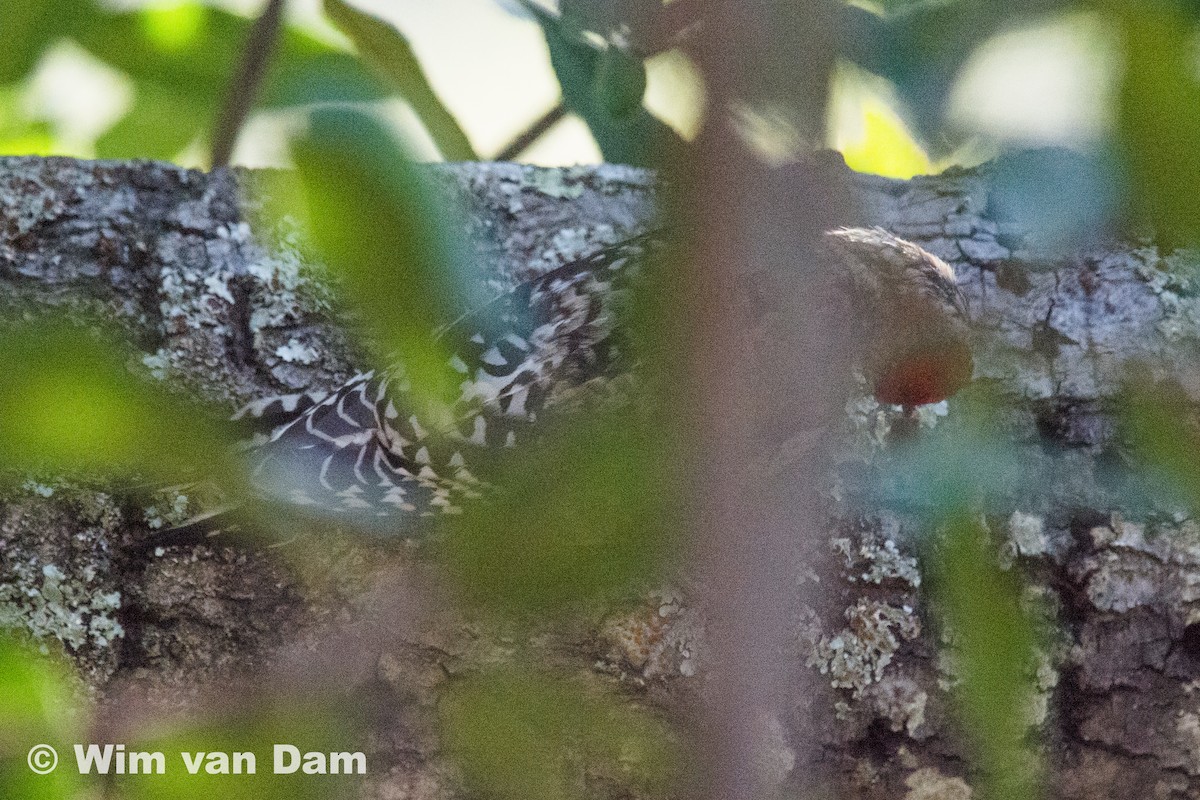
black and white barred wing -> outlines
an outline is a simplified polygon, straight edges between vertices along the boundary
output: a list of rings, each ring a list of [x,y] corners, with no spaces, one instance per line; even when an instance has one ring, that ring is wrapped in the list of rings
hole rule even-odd
[[[256,487],[269,497],[323,514],[415,519],[457,512],[463,501],[476,498],[484,487],[471,466],[491,461],[490,453],[513,445],[536,429],[537,416],[559,392],[613,371],[619,359],[609,300],[624,286],[633,266],[656,244],[645,236],[605,249],[520,284],[481,307],[467,312],[436,333],[451,344],[450,366],[463,376],[460,396],[442,420],[418,419],[402,367],[357,376],[329,395],[295,395],[263,401],[247,409],[245,415],[280,421],[265,439],[252,447]]]
[[[464,375],[459,417],[472,424],[461,432],[489,445],[512,445],[515,431],[524,422],[536,422],[537,414],[553,401],[556,393],[609,373],[620,365],[619,331],[614,329],[614,300],[623,292],[645,258],[661,246],[651,233],[598,251],[524,283],[485,306],[459,318],[450,329],[458,355],[451,364]],[[495,430],[486,430],[488,422],[498,423]]]
[[[466,467],[465,444],[432,434],[411,414],[404,418],[395,400],[406,395],[392,375],[368,373],[357,376],[326,397],[310,400],[304,410],[288,422],[278,425],[264,442],[253,446],[255,488],[270,498],[321,514],[342,514],[365,517],[387,517],[399,514],[417,517],[457,512],[460,500],[478,495],[478,482]]]

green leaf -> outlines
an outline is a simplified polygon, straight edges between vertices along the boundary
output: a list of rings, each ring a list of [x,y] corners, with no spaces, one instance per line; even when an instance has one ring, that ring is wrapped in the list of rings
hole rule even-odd
[[[580,38],[566,27],[561,19],[555,17],[533,3],[525,3],[526,8],[531,11],[542,28],[550,54],[552,66],[559,81],[564,103],[575,112],[583,116],[590,111],[592,102],[592,91],[599,55],[597,48]]]
[[[97,58],[128,75],[137,88],[144,84],[156,85],[200,106],[194,113],[214,114],[215,103],[234,71],[250,25],[249,20],[197,4],[187,4],[172,11],[176,16],[186,14],[187,28],[170,35],[164,34],[161,22],[162,10],[145,9],[131,12],[98,13],[93,23],[80,31],[76,38],[79,44]]]
[[[168,6],[152,6],[139,11],[139,19],[147,38],[161,49],[168,51],[183,50],[196,45],[203,35],[208,18],[204,6],[194,3],[182,3]]]
[[[220,797],[226,800],[329,800],[359,796],[361,787],[353,776],[354,761],[337,759],[338,774],[333,773],[334,760],[326,759],[327,774],[307,774],[303,771],[274,773],[274,744],[290,744],[302,753],[352,753],[366,750],[363,740],[361,708],[328,687],[309,687],[307,692],[280,693],[274,697],[244,696],[226,712],[194,706],[185,723],[172,727],[160,723],[146,736],[127,744],[127,750],[165,753],[167,763],[164,773],[109,776],[120,796],[129,800],[185,800],[198,797]],[[190,774],[180,754],[215,753],[253,753],[255,772],[234,774],[232,759],[229,774],[209,773],[209,759],[201,760],[198,774]],[[363,762],[368,775],[377,766],[364,754]],[[282,762],[286,767],[295,764],[291,755],[287,755]]]
[[[601,112],[614,119],[625,119],[641,106],[647,83],[646,69],[643,61],[616,47],[610,46],[600,55],[592,89],[595,103]]]
[[[488,796],[514,800],[559,800],[579,795],[580,778],[570,773],[584,763],[593,775],[599,774],[642,789],[635,795],[661,796],[669,792],[675,756],[675,746],[666,728],[646,715],[620,705],[618,701],[556,677],[507,671],[470,679],[453,688],[440,707],[448,752],[459,762],[469,785]]]
[[[370,114],[347,108],[325,108],[313,112],[307,134],[293,141],[292,150],[314,241],[328,262],[344,277],[346,286],[371,331],[402,358],[415,392],[428,403],[449,403],[461,378],[447,364],[452,353],[434,338],[433,329],[466,306],[466,276],[458,272],[466,260],[457,253],[450,231],[451,211],[442,208],[395,136]]]
[[[985,545],[987,535],[966,511],[960,511],[947,516],[947,534],[940,549],[928,559],[933,600],[950,627],[960,682],[957,692],[958,710],[976,745],[977,764],[981,769],[987,797],[1002,800],[1035,796],[1040,777],[1033,754],[1024,745],[1029,723],[1028,709],[1035,691],[1032,678],[1036,642],[1032,624],[1021,603],[1021,584],[1013,571],[1001,572]]]
[[[601,70],[601,52],[563,20],[550,14],[541,7],[527,0],[519,0],[541,26],[549,51],[551,62],[560,85],[564,104],[586,122],[606,161],[637,166],[655,167],[686,149],[686,144],[674,130],[640,106],[616,115],[611,111],[623,109],[636,85],[624,74],[615,78],[623,87],[619,101],[612,105],[598,100],[598,75]]]
[[[84,784],[78,773],[67,765],[72,757],[69,747],[85,735],[85,720],[79,712],[81,688],[62,658],[39,655],[33,642],[7,632],[0,635],[0,697],[4,698],[0,706],[0,796],[33,800],[51,800],[78,796]],[[29,752],[35,745],[50,745],[59,755],[59,768],[45,775],[35,774],[28,765]]]
[[[228,462],[228,448],[215,421],[162,388],[137,381],[125,368],[126,355],[110,343],[120,337],[110,330],[103,337],[64,325],[42,324],[5,329],[0,335],[0,374],[7,376],[0,384],[0,465],[18,471],[102,471],[126,474],[151,474],[174,481],[205,469],[219,474],[235,468]]]
[[[1172,247],[1200,243],[1200,216],[1197,212],[1196,198],[1200,193],[1200,85],[1195,74],[1195,28],[1188,16],[1168,2],[1124,2],[1106,4],[1120,29],[1124,45],[1125,62],[1120,83],[1118,106],[1118,135],[1132,179],[1133,207],[1139,221],[1150,226],[1162,244]]]
[[[193,2],[167,9],[99,13],[76,33],[79,44],[99,59],[126,73],[134,83],[135,101],[128,115],[98,142],[99,154],[106,157],[171,157],[214,124],[219,102],[236,70],[252,22],[246,18]],[[390,93],[349,54],[319,41],[304,32],[286,28],[258,101],[262,108],[285,108],[319,103],[376,101]]]
[[[567,614],[629,594],[660,578],[662,568],[676,559],[685,521],[686,477],[694,460],[679,415],[681,386],[688,386],[685,362],[678,355],[688,347],[690,326],[677,301],[689,276],[677,242],[649,249],[641,256],[642,270],[629,288],[607,297],[605,308],[615,330],[623,332],[615,349],[636,366],[637,402],[612,399],[560,423],[551,411],[538,417],[538,438],[497,456],[495,492],[467,506],[461,516],[450,519],[439,550],[466,601],[521,616]]]
[[[44,123],[31,123],[24,131],[10,135],[0,135],[0,155],[29,155],[46,156],[55,154],[55,139],[49,126]]]
[[[24,111],[22,102],[23,93],[18,86],[0,87],[0,155],[49,155],[54,149],[53,132],[49,124],[41,120],[30,119]]]
[[[278,68],[269,77],[261,95],[260,104],[262,108],[287,108],[336,103],[370,103],[388,98],[391,94],[376,77],[363,70],[359,60],[350,54],[339,52],[300,53],[280,60]]]
[[[593,31],[606,38],[612,33],[619,31],[636,43],[647,32],[656,33],[660,28],[664,5],[663,0],[559,0],[558,10],[563,22],[577,30]]]
[[[353,43],[367,63],[410,104],[425,126],[434,142],[445,158],[452,161],[472,161],[478,158],[463,130],[439,99],[427,79],[409,43],[397,29],[374,16],[361,11],[341,0],[324,0],[323,5],[326,14]]]
[[[101,158],[146,158],[166,160],[173,159],[199,136],[207,135],[211,120],[211,106],[196,102],[173,87],[156,82],[144,81],[137,85],[132,107],[117,123],[102,134],[96,142],[97,156]]]
[[[680,526],[679,487],[675,486],[677,471],[667,427],[650,424],[633,412],[593,412],[586,421],[547,434],[544,441],[530,445],[497,483],[504,490],[468,508],[445,539],[443,553],[467,600],[514,613],[553,614],[623,595],[653,579],[672,553]]]
[[[87,1],[41,0],[0,0],[0,36],[4,45],[0,48],[0,85],[22,80],[32,71],[48,48],[62,38],[70,36],[80,25],[86,25],[92,14],[92,3]]]
[[[126,73],[137,84],[148,82],[171,88],[182,96],[214,108],[235,72],[253,21],[248,18],[193,2],[166,11],[153,8],[130,12],[109,12],[97,14],[94,22],[78,32],[79,44],[101,60]],[[262,94],[262,106],[268,108],[292,106],[334,100],[384,99],[389,94],[358,62],[354,55],[320,41],[300,30],[291,27],[285,28]],[[332,71],[344,86],[352,75],[359,94],[348,98],[299,91],[299,86],[323,71]],[[182,24],[177,27],[165,24],[163,15]]]
[[[1163,504],[1183,501],[1194,510],[1200,510],[1200,467],[1195,454],[1200,451],[1200,430],[1195,403],[1176,381],[1157,381],[1148,366],[1132,363],[1123,379],[1119,400],[1121,435],[1135,459],[1136,473],[1156,495],[1164,496]]]

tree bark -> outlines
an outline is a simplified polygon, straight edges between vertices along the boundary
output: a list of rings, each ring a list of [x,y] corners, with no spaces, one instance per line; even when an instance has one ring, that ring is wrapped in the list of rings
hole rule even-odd
[[[1200,530],[1186,509],[1152,496],[1134,501],[1112,468],[1125,454],[1113,402],[1132,359],[1197,400],[1200,300],[1174,256],[1127,241],[1095,241],[1056,252],[1018,224],[1000,218],[995,164],[905,182],[851,175],[861,216],[845,223],[879,225],[938,254],[955,267],[973,317],[975,378],[968,397],[922,413],[922,424],[956,434],[971,392],[988,390],[993,428],[1011,456],[993,470],[986,516],[1004,564],[1024,574],[1046,629],[1028,714],[1052,776],[1052,795],[1061,798],[1200,797]],[[348,332],[328,279],[285,224],[261,226],[271,175],[221,170],[208,175],[161,164],[0,158],[0,322],[42,314],[80,318],[97,313],[119,321],[143,356],[131,369],[200,397],[225,411],[264,395],[334,386],[357,371],[365,355]],[[302,558],[214,546],[139,555],[127,547],[177,512],[178,491],[144,497],[103,482],[35,475],[0,499],[0,624],[63,643],[96,694],[98,713],[111,723],[130,692],[168,697],[256,668],[281,669],[353,633],[373,578],[430,579],[427,567],[363,543],[304,542]],[[841,796],[867,798],[964,798],[972,796],[970,753],[953,715],[953,652],[925,598],[919,549],[934,537],[909,502],[870,489],[893,462],[889,412],[864,399],[849,405],[834,515],[820,522],[843,568],[839,584],[826,589],[835,613],[815,612],[797,625],[797,658],[821,673],[823,690],[791,719],[768,720],[776,744],[764,758],[780,786],[798,786],[820,768]],[[656,184],[647,172],[615,166],[553,170],[505,164],[432,166],[441,191],[469,209],[467,234],[498,283],[512,282],[651,225]],[[500,658],[502,636],[432,602],[391,609],[409,620],[378,646],[356,648],[353,681],[378,684],[405,708],[375,741],[383,769],[364,784],[364,796],[454,797],[460,792],[433,725],[437,697],[461,675]],[[609,613],[584,632],[552,630],[540,646],[547,660],[585,670],[670,720],[685,719],[705,681],[701,602],[663,589],[650,594],[643,609]],[[819,749],[790,740],[811,715],[821,721]],[[595,794],[613,790],[603,775]]]

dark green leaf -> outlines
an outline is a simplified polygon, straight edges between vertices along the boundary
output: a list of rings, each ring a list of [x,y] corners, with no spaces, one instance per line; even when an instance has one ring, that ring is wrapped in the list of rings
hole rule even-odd
[[[600,53],[596,47],[569,31],[562,21],[537,6],[526,4],[542,28],[550,52],[551,62],[560,83],[564,104],[583,117],[591,109],[592,101],[591,93]]]
[[[458,272],[465,261],[455,250],[455,239],[449,234],[450,210],[441,207],[394,135],[370,114],[346,108],[329,108],[313,112],[309,133],[293,142],[293,155],[300,178],[314,240],[330,264],[344,276],[347,288],[374,334],[402,357],[415,390],[427,400],[450,401],[460,378],[446,365],[451,353],[433,337],[434,328],[466,307],[466,276]]]
[[[642,61],[616,47],[609,46],[599,57],[599,63],[594,76],[593,93],[595,102],[599,110],[612,119],[624,119],[641,107],[647,83],[646,69]]]
[[[661,0],[560,0],[558,6],[560,15],[565,23],[575,30],[591,30],[606,39],[615,32],[624,32],[636,42],[644,31],[654,31],[665,4]]]
[[[342,32],[350,38],[362,56],[384,80],[405,98],[422,121],[436,145],[446,159],[456,161],[472,161],[478,159],[464,132],[433,90],[408,42],[397,29],[374,16],[356,9],[342,0],[324,0],[323,5],[326,13]]]
[[[684,149],[686,145],[675,131],[640,106],[616,117],[597,100],[597,75],[601,66],[601,52],[560,19],[550,14],[536,4],[522,0],[522,4],[537,20],[543,31],[553,67],[560,85],[564,104],[586,122],[606,161],[648,167],[658,166]],[[626,94],[633,87],[627,83]]]

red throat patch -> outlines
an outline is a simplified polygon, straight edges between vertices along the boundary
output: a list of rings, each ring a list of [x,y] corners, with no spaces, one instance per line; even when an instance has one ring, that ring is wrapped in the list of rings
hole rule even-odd
[[[953,395],[970,380],[973,365],[969,354],[954,347],[953,352],[942,352],[915,354],[899,360],[880,375],[874,386],[874,395],[879,402],[907,406],[915,406],[939,402]]]

